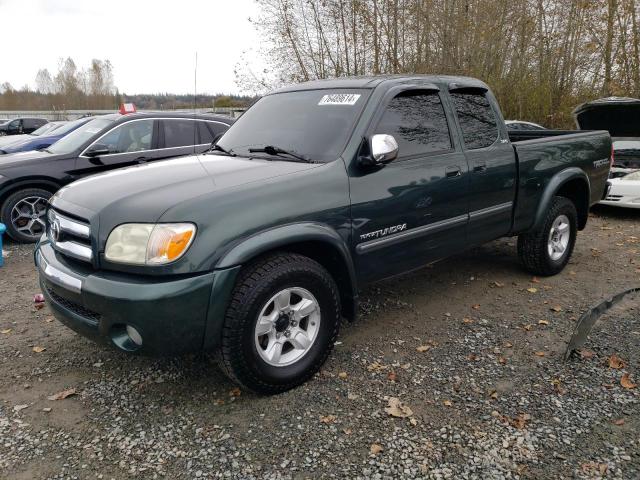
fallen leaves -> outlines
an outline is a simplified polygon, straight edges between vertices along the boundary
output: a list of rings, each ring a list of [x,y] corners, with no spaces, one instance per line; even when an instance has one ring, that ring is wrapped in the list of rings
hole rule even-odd
[[[381,445],[377,443],[373,443],[370,448],[370,454],[374,456],[378,455],[379,454],[384,450],[382,446],[383,445]]]
[[[481,305],[479,304],[473,304],[471,308],[475,310],[479,310],[481,307]]]
[[[608,464],[604,463],[590,462],[586,462],[581,464],[581,469],[583,473],[587,474],[591,474],[598,473],[602,476],[604,476],[608,469]]]
[[[229,393],[229,396],[234,397],[239,397],[241,394],[241,389],[236,387],[237,388],[233,388]]]
[[[625,362],[619,357],[615,354],[613,354],[609,357],[608,358],[607,363],[609,368],[619,370],[617,369],[621,369],[625,367]]]
[[[615,419],[617,420],[612,421],[613,424],[617,426],[621,426],[625,424],[625,420],[621,418],[619,419]]]
[[[590,359],[595,356],[595,352],[591,351],[592,350],[580,349],[579,352],[580,358],[583,359]]]
[[[493,281],[491,285],[495,287],[500,288],[504,287],[504,283],[499,282],[497,281]]]
[[[454,404],[449,400],[444,400],[443,403],[444,406],[450,407]]]
[[[410,417],[414,414],[410,407],[406,405],[399,399],[395,397],[390,397],[388,400],[388,406],[384,410],[390,415],[397,418],[405,418]]]
[[[29,405],[27,404],[20,404],[22,405],[17,405],[13,407],[13,410],[16,412],[18,412],[25,409],[29,407]]]
[[[511,418],[507,418],[507,421],[514,427],[518,429],[522,429],[526,428],[526,423],[531,419],[531,415],[525,413],[521,413],[516,416],[517,417]]]
[[[546,352],[542,351],[538,351],[534,352],[535,355],[539,357],[543,357],[546,356]]]
[[[540,325],[549,325],[549,321],[547,320],[539,320],[538,323]]]
[[[566,390],[559,379],[553,379],[552,382],[551,382],[556,392],[560,395],[564,395],[566,392]]]
[[[371,372],[377,372],[382,371],[388,368],[388,366],[382,364],[376,361],[375,361],[367,366],[367,370]]]
[[[33,352],[37,353],[41,353],[45,351],[46,349],[46,347],[39,346],[35,346],[32,348]]]
[[[320,422],[323,423],[327,424],[334,423],[337,419],[338,418],[334,415],[328,415],[326,416],[320,416]]]
[[[52,395],[48,396],[48,400],[53,401],[62,400],[77,394],[77,392],[75,388],[71,388],[71,389],[64,390]]]
[[[341,379],[345,379],[349,376],[348,375],[347,373],[343,371],[338,374],[338,377]]]
[[[421,345],[416,348],[417,351],[421,353],[428,351],[431,347],[430,345]]]
[[[637,387],[637,384],[636,384],[631,380],[629,372],[625,372],[621,378],[620,383],[623,388],[628,389],[633,389]]]
[[[556,305],[552,307],[551,306],[550,310],[555,312],[557,313],[562,311],[562,307],[560,305]]]
[[[13,329],[10,328],[6,329],[0,330],[0,333],[3,334],[9,334],[12,330]]]
[[[530,287],[532,288],[527,288],[527,291],[530,293],[536,293],[538,291],[537,288],[536,288]]]
[[[397,380],[397,375],[394,371],[390,371],[387,376],[388,380],[394,382]]]

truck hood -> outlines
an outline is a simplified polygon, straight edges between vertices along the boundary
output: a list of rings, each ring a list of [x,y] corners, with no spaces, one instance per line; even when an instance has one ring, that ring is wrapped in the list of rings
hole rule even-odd
[[[166,210],[188,200],[223,189],[255,183],[259,186],[260,182],[267,179],[317,167],[317,164],[312,164],[210,155],[196,155],[125,168],[79,180],[61,189],[51,200],[53,206],[86,219],[93,223],[99,220],[101,231],[125,222],[156,222]]]
[[[612,137],[640,137],[640,99],[636,99],[623,97],[608,97],[585,103],[577,107],[573,112],[575,116],[578,127],[582,130],[607,130]]]

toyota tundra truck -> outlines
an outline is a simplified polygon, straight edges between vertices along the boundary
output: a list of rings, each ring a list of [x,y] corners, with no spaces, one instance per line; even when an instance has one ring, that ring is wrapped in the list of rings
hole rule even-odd
[[[34,252],[42,291],[55,316],[74,331],[128,353],[157,355],[206,350],[214,352],[223,371],[241,386],[262,394],[279,393],[303,383],[319,370],[336,341],[341,320],[355,318],[361,286],[414,269],[503,236],[518,236],[517,251],[523,267],[536,275],[555,275],[568,263],[579,231],[586,227],[589,207],[605,196],[611,159],[611,138],[606,131],[555,132],[551,130],[508,132],[494,95],[483,82],[470,78],[443,76],[377,76],[314,81],[277,90],[259,99],[206,153],[126,168],[82,179],[60,189],[51,199],[46,215],[46,231]]]

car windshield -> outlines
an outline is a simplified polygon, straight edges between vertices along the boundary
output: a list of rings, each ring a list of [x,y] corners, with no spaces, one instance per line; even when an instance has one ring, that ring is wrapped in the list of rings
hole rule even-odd
[[[64,123],[55,127],[55,135],[59,135],[63,136],[74,130],[88,121],[86,118],[76,120]]]
[[[40,136],[47,132],[53,131],[54,130],[60,127],[63,124],[56,122],[49,122],[31,133],[31,135],[36,136]]]
[[[367,100],[370,91],[363,89],[333,89],[329,90],[315,90],[297,91],[274,94],[263,97],[236,121],[218,142],[221,147],[236,154],[255,156],[248,150],[269,146],[276,147],[306,158],[312,161],[327,162],[337,159],[345,147],[351,131]],[[273,156],[279,159],[292,159],[291,155]],[[260,153],[255,155],[269,157],[268,153]]]
[[[113,124],[114,120],[96,118],[83,125],[52,145],[47,149],[50,153],[59,154],[68,154],[82,147],[86,141],[102,131],[108,126]]]

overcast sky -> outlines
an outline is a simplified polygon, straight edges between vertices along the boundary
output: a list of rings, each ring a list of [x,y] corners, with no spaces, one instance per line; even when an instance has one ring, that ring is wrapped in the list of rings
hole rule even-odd
[[[86,67],[92,58],[109,59],[114,67],[115,85],[126,94],[170,92],[175,93],[193,93],[195,53],[198,52],[198,91],[202,93],[239,93],[233,71],[243,52],[248,51],[248,56],[257,62],[251,48],[257,45],[257,34],[248,19],[258,13],[254,0],[0,0],[0,36],[3,45],[0,64],[0,83],[7,81],[16,89],[28,84],[34,89],[36,72],[41,68],[47,68],[54,76],[60,57],[72,57],[79,68]]]

